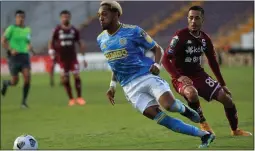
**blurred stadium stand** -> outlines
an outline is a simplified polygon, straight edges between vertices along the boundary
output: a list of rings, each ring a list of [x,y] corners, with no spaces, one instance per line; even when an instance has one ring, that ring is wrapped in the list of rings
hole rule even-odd
[[[121,17],[121,22],[129,24],[135,24],[140,26],[153,36],[152,37],[163,47],[167,47],[169,40],[176,30],[183,28],[187,26],[187,19],[186,17],[188,8],[193,5],[201,5],[205,10],[205,18],[204,31],[210,35],[217,49],[222,50],[248,50],[253,52],[254,18],[254,2],[250,1],[224,1],[202,1],[194,2],[188,1],[184,2],[180,1],[127,1],[120,1],[124,13]],[[1,31],[14,21],[14,13],[16,9],[22,9],[26,11],[27,15],[27,24],[33,29],[33,44],[38,52],[41,54],[47,54],[47,42],[51,34],[52,29],[58,24],[60,10],[67,9],[72,12],[72,23],[76,26],[80,28],[82,38],[86,43],[88,52],[98,52],[100,51],[96,43],[96,37],[101,32],[101,28],[97,16],[98,7],[100,2],[91,1],[83,2],[47,2],[49,1],[41,2],[13,2],[3,1],[1,7]]]
[[[10,24],[14,23],[14,14],[17,9],[23,9],[26,13],[26,24],[32,28],[32,42],[37,51],[48,51],[44,49],[50,36],[53,29],[59,22],[59,14],[62,10],[66,9],[72,12],[72,23],[76,26],[81,24],[92,15],[94,16],[98,10],[98,6],[100,2],[84,1],[69,2],[63,1],[65,2],[53,1],[24,2],[8,1],[3,1],[1,5],[1,34],[5,28]]]

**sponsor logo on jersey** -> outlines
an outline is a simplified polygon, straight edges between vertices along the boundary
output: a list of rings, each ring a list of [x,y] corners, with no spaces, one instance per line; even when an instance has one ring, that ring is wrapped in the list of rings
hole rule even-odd
[[[186,53],[192,55],[190,54],[196,53],[200,53],[204,51],[204,47],[202,46],[200,47],[188,46],[186,50],[185,51]]]
[[[124,58],[128,56],[128,53],[126,49],[124,48],[122,49],[120,49],[108,51],[104,54],[107,60],[109,61],[116,60]]]

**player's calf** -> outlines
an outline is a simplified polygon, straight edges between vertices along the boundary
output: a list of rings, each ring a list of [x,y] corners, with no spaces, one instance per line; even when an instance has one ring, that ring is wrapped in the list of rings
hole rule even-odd
[[[202,111],[200,104],[198,95],[198,91],[193,87],[195,86],[186,86],[183,91],[183,95],[187,101],[189,106],[190,107],[198,113],[200,117],[200,123],[205,122],[206,119],[205,118]]]
[[[12,80],[3,80],[2,84],[1,93],[4,97],[5,96],[8,88],[10,86],[16,86],[17,85],[19,80],[18,76],[14,76],[13,75]]]
[[[69,76],[65,75],[66,76],[62,76],[61,79],[64,86],[67,94],[69,98],[69,105],[71,106],[75,104],[74,101],[75,103],[75,101],[72,94],[72,90],[69,78]]]
[[[196,123],[198,123],[200,120],[200,118],[197,112],[193,110],[187,106],[177,99],[176,100],[170,92],[165,92],[159,99],[159,103],[160,103],[162,107],[168,111],[173,112],[177,112],[188,118],[192,121]]]
[[[202,144],[198,147],[200,148],[204,148],[209,146],[211,142],[215,139],[215,136],[212,134],[206,131],[203,131],[196,127],[191,125],[187,124],[180,120],[169,116],[167,115],[163,112],[159,112],[155,117],[154,120],[160,125],[164,126],[169,129],[175,132],[180,133],[197,137],[200,137],[202,141]]]
[[[226,116],[228,120],[232,131],[231,130],[231,135],[238,136],[250,136],[253,135],[249,132],[238,129],[238,119],[237,110],[235,105],[230,96],[225,93],[223,89],[220,89],[216,94],[214,99],[223,104]]]

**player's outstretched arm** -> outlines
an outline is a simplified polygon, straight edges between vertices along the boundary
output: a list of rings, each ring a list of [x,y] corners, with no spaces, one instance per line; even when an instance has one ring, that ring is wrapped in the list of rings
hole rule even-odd
[[[112,71],[112,76],[110,84],[110,88],[108,90],[106,94],[108,98],[108,99],[113,106],[115,103],[114,99],[116,87],[117,85],[117,81],[114,73]]]

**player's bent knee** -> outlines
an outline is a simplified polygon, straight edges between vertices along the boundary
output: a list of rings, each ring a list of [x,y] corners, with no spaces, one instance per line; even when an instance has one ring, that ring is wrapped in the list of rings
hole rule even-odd
[[[13,76],[11,82],[13,86],[16,86],[18,84],[19,80],[19,78],[15,76],[14,78]]]
[[[175,101],[175,99],[173,95],[171,94],[173,93],[167,92],[164,93],[160,96],[159,101],[160,105],[165,109],[169,111],[172,105]]]
[[[198,91],[192,86],[187,86],[184,90],[184,96],[191,102],[197,102],[199,100],[198,97]]]
[[[147,117],[148,118],[153,120],[156,116],[157,114],[161,112],[161,110],[160,110],[158,105],[154,105],[156,106],[151,106],[145,109],[143,113],[143,115]]]
[[[78,74],[74,74],[74,78],[76,79],[80,79],[80,75]]]
[[[62,83],[64,84],[68,82],[69,81],[69,77],[67,76],[62,76],[61,79]]]
[[[226,94],[222,88],[221,90],[218,91],[220,92],[218,92],[216,100],[224,105],[224,107],[232,107],[234,104],[231,97]]]

